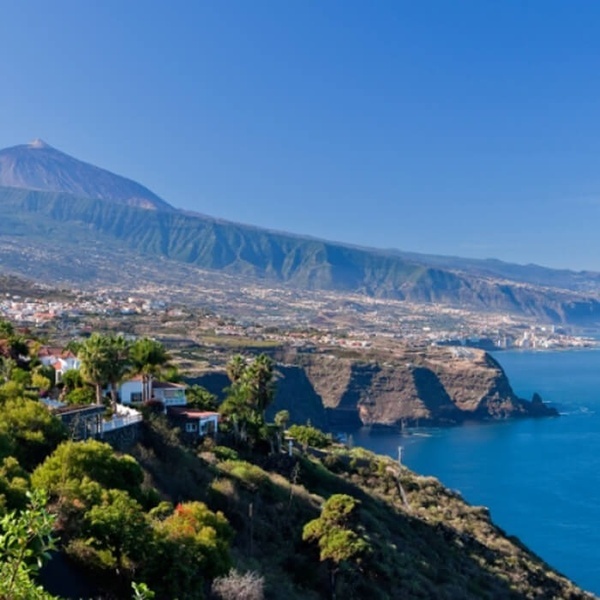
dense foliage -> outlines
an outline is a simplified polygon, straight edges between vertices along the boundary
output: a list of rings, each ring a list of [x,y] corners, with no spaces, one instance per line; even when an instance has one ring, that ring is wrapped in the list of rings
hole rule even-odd
[[[559,597],[571,600],[587,597],[513,539],[508,539],[492,524],[485,509],[469,506],[434,479],[419,477],[386,458],[335,444],[330,436],[309,425],[293,425],[285,432],[290,415],[282,410],[271,424],[265,421],[265,409],[272,400],[275,375],[273,363],[266,356],[253,359],[234,357],[228,368],[231,385],[219,410],[222,414],[218,445],[209,438],[199,445],[183,445],[178,432],[162,414],[147,417],[141,439],[124,454],[97,440],[67,440],[63,426],[36,398],[42,390],[31,390],[34,381],[47,385],[48,378],[35,363],[34,343],[15,341],[13,355],[7,340],[0,362],[0,598],[50,599],[36,578],[38,559],[43,560],[54,542],[67,563],[99,588],[93,594],[111,597],[195,600],[212,595],[223,600],[261,600],[265,597],[289,600],[310,600],[336,594],[346,599],[433,598]],[[112,336],[93,336],[77,348],[82,354],[100,352],[99,361],[119,362],[115,369],[90,364],[83,372],[88,384],[71,373],[63,384],[69,393],[115,383],[125,364],[149,378],[158,376],[167,354],[158,344],[145,339],[131,346]],[[214,406],[215,398],[200,388],[189,394],[198,407]],[[0,320],[0,338],[20,335]],[[297,443],[290,453],[283,436],[293,437]]]

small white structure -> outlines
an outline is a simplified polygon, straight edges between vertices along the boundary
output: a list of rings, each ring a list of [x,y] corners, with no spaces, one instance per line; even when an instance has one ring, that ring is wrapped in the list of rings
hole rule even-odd
[[[214,436],[218,431],[219,413],[210,411],[204,411],[197,409],[181,407],[172,407],[166,412],[169,416],[185,433],[189,437],[202,437],[208,435]]]
[[[120,406],[115,414],[107,421],[103,420],[101,424],[101,429],[102,433],[119,429],[141,422],[143,419],[142,413],[130,407]]]
[[[65,372],[69,370],[80,370],[81,362],[72,352],[63,350],[59,348],[42,347],[38,354],[40,361],[43,365],[53,367],[55,371],[55,382],[56,384],[60,383]]]
[[[183,384],[179,384],[168,382],[151,381],[151,398],[163,403],[165,408],[175,406],[185,406],[187,402],[185,394],[187,386]],[[126,405],[133,403],[142,401],[143,393],[143,381],[141,376],[137,376],[122,383],[119,388],[119,396],[121,404]]]
[[[187,389],[187,385],[168,382],[159,382],[155,381],[152,383],[153,399],[160,401],[164,404],[165,407],[180,406],[184,406],[188,403],[185,394]]]
[[[142,400],[143,381],[141,376],[137,376],[121,383],[118,390],[120,402],[124,405],[129,405],[136,402],[141,402]]]

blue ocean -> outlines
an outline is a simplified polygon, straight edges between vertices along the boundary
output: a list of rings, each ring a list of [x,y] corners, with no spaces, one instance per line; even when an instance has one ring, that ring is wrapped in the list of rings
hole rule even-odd
[[[499,351],[495,356],[506,372],[516,393],[529,400],[534,391],[560,411],[561,417],[466,425],[452,428],[426,428],[410,430],[403,434],[378,433],[370,434],[366,429],[354,434],[354,443],[396,458],[401,445],[403,463],[419,474],[436,476],[448,487],[458,490],[470,503],[489,507],[494,522],[509,534],[517,536],[546,562],[585,589],[600,596],[600,349],[552,352]]]

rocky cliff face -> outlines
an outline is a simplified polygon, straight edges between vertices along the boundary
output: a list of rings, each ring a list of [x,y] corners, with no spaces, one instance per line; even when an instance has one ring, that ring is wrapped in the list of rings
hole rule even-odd
[[[454,424],[469,420],[481,420],[528,416],[549,416],[558,414],[539,400],[531,402],[516,397],[501,366],[486,352],[476,349],[428,347],[420,350],[404,349],[388,357],[374,354],[358,357],[341,352],[298,353],[285,357],[295,365],[286,367],[288,375],[295,369],[301,369],[305,375],[301,377],[304,389],[310,388],[313,408],[315,395],[320,397],[330,429],[345,429],[365,425],[398,427],[403,425],[428,424]],[[280,388],[276,404],[277,409],[288,408],[285,391]],[[297,408],[297,397],[289,408]]]

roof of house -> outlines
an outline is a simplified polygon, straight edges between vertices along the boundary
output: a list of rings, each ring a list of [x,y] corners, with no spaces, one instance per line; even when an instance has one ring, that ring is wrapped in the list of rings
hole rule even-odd
[[[38,352],[38,356],[43,357],[51,357],[67,359],[68,358],[76,358],[75,354],[69,350],[64,349],[56,347],[42,346]]]
[[[183,407],[169,407],[168,410],[169,414],[176,416],[182,416],[187,418],[200,419],[206,419],[215,417],[219,418],[219,413],[211,411],[203,411],[198,409]]]
[[[154,381],[153,381],[152,385],[154,389],[168,388],[187,389],[188,386],[184,384],[179,384],[170,382]]]

